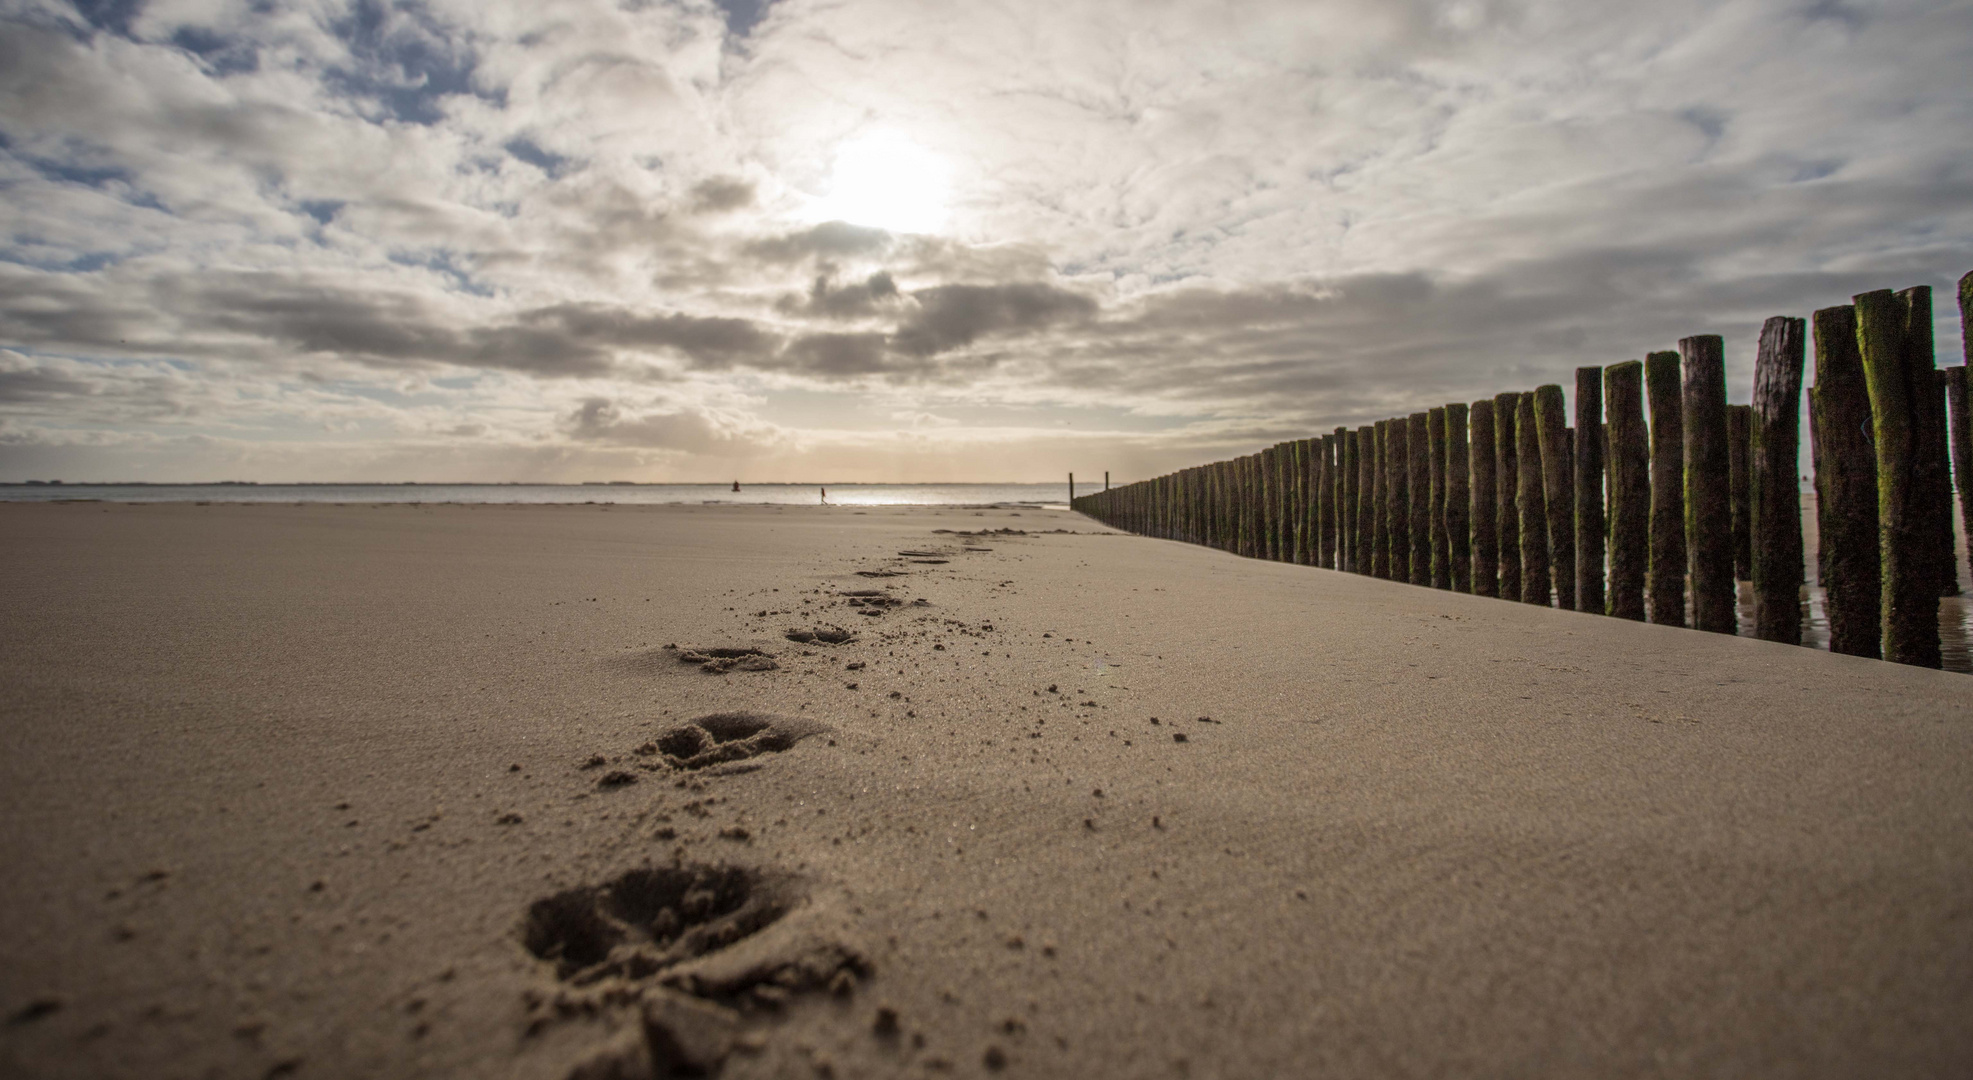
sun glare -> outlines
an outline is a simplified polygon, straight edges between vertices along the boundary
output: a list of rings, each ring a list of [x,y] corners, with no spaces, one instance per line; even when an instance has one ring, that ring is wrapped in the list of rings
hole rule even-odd
[[[950,172],[944,160],[893,134],[862,136],[838,148],[831,174],[829,192],[813,208],[819,220],[838,220],[896,232],[923,233],[935,231],[946,222]]]

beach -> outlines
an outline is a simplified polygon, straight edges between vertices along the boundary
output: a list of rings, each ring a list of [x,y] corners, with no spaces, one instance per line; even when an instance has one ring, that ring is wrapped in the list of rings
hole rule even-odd
[[[0,504],[0,919],[0,1075],[28,1077],[623,1077],[687,1066],[727,1076],[1966,1076],[1973,1053],[1973,693],[1963,675],[1436,591],[1120,534],[1075,513],[1029,507],[65,504]]]

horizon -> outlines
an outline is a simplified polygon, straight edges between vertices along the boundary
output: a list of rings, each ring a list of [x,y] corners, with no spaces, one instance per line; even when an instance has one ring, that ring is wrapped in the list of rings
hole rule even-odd
[[[1973,150],[1949,133],[1973,129],[1973,11],[1960,4],[1749,1],[1600,8],[1502,0],[1162,6],[1040,4],[973,10],[919,0],[683,0],[628,10],[597,0],[560,6],[335,0],[308,8],[23,0],[0,14],[0,171],[9,189],[0,254],[0,478],[84,482],[495,483],[829,483],[788,477],[839,474],[887,484],[1001,483],[980,474],[1154,476],[1322,432],[1572,376],[1707,332],[1725,336],[1730,401],[1747,402],[1760,320],[1844,303],[1863,290],[1932,285],[1939,362],[1965,354],[1952,283],[1973,265]]]

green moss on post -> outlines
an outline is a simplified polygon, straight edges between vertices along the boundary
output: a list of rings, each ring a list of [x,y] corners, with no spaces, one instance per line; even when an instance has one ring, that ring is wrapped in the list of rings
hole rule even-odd
[[[1518,601],[1522,595],[1520,528],[1521,521],[1518,498],[1519,473],[1516,429],[1519,397],[1515,392],[1496,395],[1494,402],[1496,505],[1496,527],[1498,556],[1499,598]]]
[[[1752,406],[1729,405],[1727,415],[1729,458],[1729,488],[1733,545],[1734,574],[1737,580],[1752,580],[1750,456],[1750,429]]]
[[[1386,514],[1389,537],[1389,579],[1400,582],[1409,582],[1411,557],[1410,526],[1410,454],[1409,425],[1406,418],[1400,417],[1389,420],[1386,428],[1388,469]]]
[[[1604,485],[1606,436],[1603,421],[1602,369],[1599,365],[1576,368],[1574,460],[1574,541],[1576,606],[1580,610],[1600,614],[1605,612],[1606,598],[1605,556],[1606,550]]]
[[[1338,521],[1337,552],[1337,570],[1356,573],[1356,511],[1358,484],[1358,437],[1356,431],[1344,430],[1339,434]]]
[[[1390,496],[1389,481],[1389,448],[1388,437],[1390,421],[1377,421],[1374,426],[1375,458],[1373,473],[1374,487],[1370,512],[1372,517],[1372,576],[1384,579],[1390,578],[1390,541],[1388,505]]]
[[[1427,412],[1427,427],[1429,487],[1429,545],[1430,583],[1434,588],[1447,589],[1451,587],[1450,553],[1447,538],[1447,476],[1446,465],[1447,435],[1447,411],[1445,407],[1436,407]]]
[[[1823,586],[1831,652],[1875,658],[1881,656],[1881,587],[1876,460],[1871,433],[1871,409],[1858,342],[1856,308],[1846,305],[1816,311],[1811,319],[1816,383],[1810,394],[1812,451],[1818,518],[1818,578]]]
[[[1647,617],[1646,588],[1650,556],[1652,505],[1650,445],[1644,417],[1643,363],[1629,360],[1604,369],[1609,517],[1609,569],[1607,613],[1614,617],[1643,621]]]
[[[1408,416],[1406,440],[1407,450],[1407,534],[1409,541],[1407,561],[1409,583],[1428,587],[1431,577],[1431,507],[1429,415],[1421,411]]]
[[[1471,535],[1470,458],[1468,437],[1468,405],[1461,403],[1450,403],[1444,407],[1445,477],[1444,528],[1449,574],[1448,589],[1462,593],[1471,592]]]
[[[1565,395],[1559,383],[1539,386],[1534,393],[1534,417],[1539,450],[1548,556],[1557,607],[1567,611],[1576,609],[1574,445],[1571,431],[1568,427]]]
[[[1469,414],[1470,507],[1469,514],[1471,533],[1471,592],[1476,596],[1499,597],[1498,572],[1499,561],[1497,531],[1496,430],[1494,422],[1494,401],[1483,399],[1472,403]]]
[[[1684,627],[1686,562],[1684,508],[1682,403],[1680,381],[1680,355],[1675,352],[1648,353],[1645,363],[1645,380],[1651,424],[1651,491],[1650,564],[1647,588],[1651,623]]]
[[[1940,591],[1933,515],[1924,503],[1930,481],[1923,459],[1926,423],[1922,416],[1936,382],[1930,348],[1919,351],[1914,308],[1923,307],[1929,332],[1929,290],[1915,289],[1899,293],[1883,290],[1856,295],[1857,335],[1871,406],[1878,488],[1878,531],[1880,548],[1882,645],[1884,660],[1936,669],[1941,665],[1937,612]]]
[[[1536,396],[1532,391],[1517,395],[1516,434],[1519,481],[1517,495],[1519,507],[1522,580],[1520,600],[1525,603],[1549,607],[1552,597],[1548,525]]]
[[[1377,443],[1375,427],[1370,424],[1357,428],[1358,459],[1357,468],[1355,550],[1355,572],[1369,577],[1375,573],[1376,522],[1382,517],[1377,511],[1381,504],[1376,482],[1377,470],[1376,465]]]
[[[1746,515],[1754,600],[1754,634],[1765,640],[1796,644],[1801,642],[1801,587],[1804,575],[1803,535],[1797,467],[1799,451],[1799,419],[1806,340],[1806,320],[1775,316],[1764,323],[1757,353],[1752,407],[1748,407],[1745,424],[1747,444]]]
[[[1685,536],[1693,602],[1693,624],[1698,630],[1728,634],[1737,632],[1737,593],[1733,572],[1733,546],[1723,342],[1719,335],[1699,335],[1681,339]]]

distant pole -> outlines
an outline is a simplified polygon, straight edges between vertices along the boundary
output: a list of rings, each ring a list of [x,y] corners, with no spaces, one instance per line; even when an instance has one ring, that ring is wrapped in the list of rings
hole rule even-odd
[[[1410,541],[1408,561],[1410,584],[1429,587],[1431,579],[1431,537],[1432,527],[1430,466],[1431,450],[1428,413],[1420,412],[1409,415],[1407,427],[1407,480],[1408,534]]]
[[[1317,566],[1333,570],[1341,568],[1336,545],[1341,534],[1338,527],[1339,501],[1337,497],[1340,461],[1341,428],[1335,433],[1323,435],[1320,439],[1317,508],[1319,523],[1317,534]]]
[[[1606,530],[1604,490],[1606,437],[1603,420],[1602,368],[1596,365],[1576,368],[1574,461],[1575,513],[1574,529],[1576,609],[1601,614],[1606,610],[1606,580],[1605,576]]]
[[[1447,473],[1446,466],[1447,444],[1447,409],[1442,406],[1427,410],[1428,475],[1429,495],[1428,516],[1430,585],[1440,589],[1451,589],[1450,553],[1447,537]]]
[[[1729,455],[1729,484],[1733,546],[1734,572],[1736,580],[1752,580],[1750,456],[1752,406],[1729,405],[1727,409],[1727,424]]]
[[[1897,293],[1881,290],[1855,296],[1858,342],[1870,398],[1878,478],[1879,532],[1882,569],[1881,595],[1884,660],[1936,669],[1941,665],[1941,645],[1937,623],[1938,600],[1942,585],[1938,574],[1931,509],[1923,501],[1929,493],[1925,410],[1935,378],[1930,346],[1930,290],[1922,287]],[[1917,333],[1922,309],[1926,347],[1921,354]]]
[[[1968,565],[1973,567],[1973,418],[1969,417],[1969,383],[1967,366],[1956,366],[1943,370],[1947,380],[1949,427],[1952,447],[1953,471],[1956,481],[1962,517],[1962,529],[1966,536]],[[1973,335],[1973,318],[1968,318],[1965,332]],[[1953,573],[1958,574],[1956,561]],[[1967,313],[1973,316],[1973,308]]]
[[[1551,601],[1551,588],[1546,501],[1543,483],[1543,463],[1536,411],[1536,396],[1532,391],[1518,394],[1516,424],[1522,577],[1521,602],[1547,607]]]
[[[1550,566],[1557,607],[1563,610],[1575,610],[1577,606],[1576,588],[1574,447],[1571,429],[1567,425],[1567,413],[1563,388],[1558,384],[1546,384],[1535,390],[1535,415],[1542,468],[1543,491]]]
[[[1450,403],[1444,407],[1445,475],[1444,525],[1449,567],[1449,589],[1466,594],[1472,590],[1471,537],[1470,457],[1468,438],[1468,406],[1463,403]]]
[[[1074,476],[1071,471],[1068,475],[1069,495],[1069,501],[1073,507],[1075,500],[1075,489]]]
[[[1338,531],[1336,539],[1336,570],[1357,573],[1357,548],[1358,434],[1354,430],[1338,429],[1338,457],[1339,469],[1337,493],[1338,511],[1337,515]]]
[[[1357,463],[1356,482],[1356,520],[1353,547],[1354,571],[1360,575],[1375,576],[1376,524],[1380,516],[1376,511],[1379,506],[1376,463],[1377,453],[1376,429],[1374,425],[1363,425],[1356,430]]]
[[[1471,562],[1470,572],[1471,592],[1477,596],[1498,597],[1497,489],[1496,474],[1496,433],[1494,421],[1494,402],[1490,399],[1481,399],[1470,404],[1469,427]]]
[[[1517,393],[1501,393],[1494,398],[1496,518],[1500,598],[1518,602],[1522,596],[1520,529],[1520,516],[1517,492],[1519,482],[1516,431],[1519,397]]]
[[[1375,577],[1387,579],[1392,576],[1390,566],[1391,540],[1387,507],[1390,498],[1389,451],[1388,435],[1391,424],[1386,420],[1375,423],[1376,457],[1374,483],[1372,572]]]
[[[1410,474],[1409,421],[1404,416],[1390,419],[1387,429],[1389,477],[1387,491],[1388,498],[1387,507],[1389,538],[1389,579],[1399,582],[1409,582],[1411,558],[1410,527]]]
[[[1775,316],[1765,321],[1758,346],[1752,406],[1747,411],[1747,525],[1753,586],[1755,635],[1764,640],[1801,644],[1801,587],[1805,573],[1798,473],[1800,394],[1805,357],[1805,319]]]
[[[1610,549],[1607,613],[1613,617],[1644,621],[1647,614],[1645,596],[1653,518],[1650,445],[1644,417],[1643,363],[1629,360],[1604,368]]]
[[[1881,657],[1881,588],[1876,461],[1871,432],[1871,409],[1858,342],[1856,308],[1850,304],[1816,311],[1812,318],[1815,384],[1810,394],[1812,449],[1818,517],[1818,579],[1823,586],[1831,652],[1874,658]]]
[[[1733,573],[1733,551],[1723,341],[1719,335],[1698,335],[1681,339],[1682,407],[1686,547],[1693,602],[1693,625],[1700,630],[1733,635],[1737,630],[1736,590]]]
[[[1651,505],[1649,590],[1651,623],[1684,627],[1686,558],[1684,510],[1682,405],[1680,381],[1680,355],[1675,352],[1648,353],[1645,363],[1645,377],[1651,424]]]
[[[1106,492],[1110,490],[1111,483],[1110,478],[1110,472],[1106,470],[1104,473],[1104,491]]]

